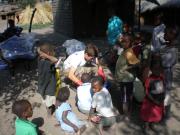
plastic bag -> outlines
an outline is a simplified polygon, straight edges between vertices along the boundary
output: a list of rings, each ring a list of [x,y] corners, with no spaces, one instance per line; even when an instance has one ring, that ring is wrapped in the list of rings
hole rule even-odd
[[[11,60],[21,58],[29,59],[33,59],[36,55],[35,51],[32,49],[34,49],[35,39],[33,34],[28,34],[24,35],[20,37],[14,36],[12,37],[0,44],[0,49],[2,50],[3,56],[6,59]]]
[[[70,55],[75,52],[84,50],[85,48],[85,44],[84,43],[79,41],[75,39],[70,39],[72,40],[66,40],[63,44],[62,46],[66,48],[66,52],[69,56]]]
[[[134,88],[133,95],[138,102],[142,102],[145,96],[145,90],[143,85],[141,81],[137,78],[136,78],[134,82]]]

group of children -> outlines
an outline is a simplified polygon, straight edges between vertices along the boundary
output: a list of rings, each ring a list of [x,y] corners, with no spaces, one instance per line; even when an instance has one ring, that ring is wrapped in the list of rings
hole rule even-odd
[[[169,118],[170,116],[170,108],[171,104],[170,95],[172,89],[173,75],[173,66],[176,64],[177,60],[176,38],[178,34],[178,29],[175,25],[173,26],[171,25],[167,26],[162,22],[163,18],[163,14],[161,13],[155,16],[155,26],[153,30],[152,38],[151,43],[145,37],[145,35],[141,35],[141,33],[133,33],[127,24],[123,23],[120,18],[116,19],[121,21],[115,21],[111,19],[116,16],[113,13],[113,17],[109,19],[107,30],[108,43],[112,46],[113,50],[116,50],[118,56],[114,57],[114,53],[112,56],[113,58],[117,60],[115,64],[115,81],[116,79],[118,85],[119,95],[121,102],[121,113],[125,114],[128,120],[133,109],[132,104],[133,101],[141,101],[141,105],[140,114],[142,119],[145,123],[145,127],[147,127],[153,123],[156,123]],[[134,82],[135,82],[137,78],[142,82],[145,93],[144,99],[136,99],[138,96],[138,92],[143,92],[138,88],[142,89],[142,87],[135,88]],[[112,38],[111,33],[115,35],[112,40],[108,40]],[[143,93],[139,93],[139,97],[142,97]],[[114,64],[115,63],[111,63],[112,59],[111,57],[110,64]],[[121,22],[119,26],[117,22]],[[115,42],[109,42],[113,40]],[[132,95],[135,93],[136,95]]]
[[[71,105],[67,101],[70,95],[69,87],[62,87],[57,89],[57,84],[56,71],[55,64],[50,60],[45,57],[41,56],[38,59],[38,72],[39,76],[38,81],[38,91],[42,97],[42,101],[45,105],[47,109],[48,116],[52,115],[55,110],[55,115],[58,122],[60,126],[65,132],[81,134],[86,127],[86,122],[79,120],[76,115],[72,112]],[[77,95],[75,100],[78,110],[83,113],[88,115],[88,120],[94,123],[98,123],[105,126],[111,126],[115,122],[115,118],[116,114],[113,106],[111,96],[107,89],[104,87],[105,77],[101,67],[98,71],[99,76],[91,73],[83,73],[80,79],[82,83],[77,86]],[[30,103],[26,100],[21,100],[14,103],[13,108],[16,106],[21,106],[22,107],[21,114],[18,113],[18,107],[17,110],[13,111],[17,116],[15,124],[16,130],[16,135],[26,135],[27,133],[22,131],[20,132],[19,130],[21,126],[18,121],[25,122],[29,127],[33,126],[32,129],[33,130],[32,134],[34,135],[37,130],[35,125],[29,121],[27,119],[33,115],[22,116],[20,115],[26,114],[31,108],[31,115],[32,113],[32,109]],[[40,46],[40,50],[50,56],[54,56],[54,48],[50,45],[45,43]],[[28,107],[22,106],[23,102],[28,102]]]
[[[122,112],[125,116],[126,120],[130,118],[132,110],[132,106],[134,87],[134,82],[137,77],[142,81],[145,91],[145,95],[141,104],[140,114],[141,118],[145,123],[145,129],[152,125],[152,123],[160,122],[168,114],[170,106],[169,100],[172,87],[172,69],[176,62],[176,50],[174,44],[175,39],[177,35],[177,30],[172,27],[166,27],[164,38],[166,41],[166,45],[157,53],[152,52],[143,45],[141,37],[138,34],[134,39],[131,33],[123,33],[118,42],[123,50],[119,55],[116,63],[115,72],[115,80],[118,85],[117,89],[119,92],[119,99],[122,105]],[[48,111],[48,115],[52,115],[54,111],[57,120],[60,126],[65,132],[81,134],[86,128],[86,122],[78,119],[75,113],[72,112],[71,106],[67,101],[70,95],[70,91],[68,87],[57,87],[57,78],[56,74],[57,70],[53,61],[49,59],[49,55],[54,57],[54,48],[46,43],[39,47],[41,51],[46,54],[39,57],[38,60],[39,77],[38,84],[38,91],[42,97],[42,101],[46,106]],[[74,79],[77,85],[77,95],[75,100],[78,110],[83,113],[88,115],[88,120],[94,123],[101,125],[100,130],[101,134],[103,132],[103,128],[111,126],[115,123],[117,114],[114,108],[110,94],[105,85],[106,78],[101,67],[98,70],[97,75],[92,76],[91,73],[83,73],[80,78]],[[14,103],[12,109],[17,116],[15,124],[16,126],[16,135],[27,135],[28,133],[34,135],[38,134],[37,130],[35,125],[26,119],[32,116],[32,108],[30,103],[26,100],[21,100]],[[83,64],[81,61],[79,64],[84,65],[86,59],[91,60],[96,55],[88,55],[82,51]],[[76,68],[80,65],[76,64]],[[20,130],[24,128],[28,130]],[[72,56],[78,55],[77,53]],[[45,56],[48,55],[48,58]]]
[[[101,123],[101,125],[106,126],[110,126],[116,122],[115,116],[116,116],[112,102],[110,93],[108,91],[104,86],[104,82],[102,78],[103,77],[97,76],[93,77],[91,81],[89,80],[88,79],[88,84],[86,79],[90,78],[88,77],[90,76],[86,73],[82,75],[82,78],[85,78],[82,87],[88,85],[86,86],[90,85],[90,87],[87,87],[83,89],[89,96],[88,98],[83,98],[82,95],[79,95],[81,88],[80,89],[81,86],[78,87],[78,95],[77,93],[78,100],[77,102],[79,110],[83,113],[89,114],[88,115],[88,120],[92,121],[94,123]],[[70,133],[74,133],[81,134],[86,128],[86,122],[78,119],[75,113],[72,112],[72,110],[71,106],[67,101],[70,95],[70,91],[68,87],[63,87],[61,88],[60,88],[59,92],[56,98],[55,105],[56,108],[55,112],[55,116],[58,122],[58,124],[65,132]],[[17,118],[15,122],[16,131],[16,135],[25,135],[29,134],[36,135],[43,132],[39,132],[36,125],[27,120],[32,116],[32,107],[28,100],[19,100],[14,103],[12,108],[13,112],[13,113],[17,115]]]
[[[116,64],[115,73],[115,78],[118,84],[118,88],[120,92],[120,97],[122,105],[122,113],[126,114],[127,120],[130,115],[132,110],[133,94],[134,90],[136,90],[133,85],[136,78],[137,78],[143,82],[145,91],[145,96],[142,101],[141,106],[140,112],[141,118],[145,123],[145,129],[152,125],[152,123],[157,123],[163,120],[167,120],[170,116],[169,117],[170,111],[170,93],[172,89],[173,74],[172,70],[177,61],[177,50],[175,47],[176,38],[178,34],[177,27],[173,26],[167,26],[164,31],[164,36],[165,44],[161,45],[158,52],[154,52],[150,49],[146,48],[139,36],[136,35],[134,40],[132,34],[124,33],[120,40],[120,45],[123,49],[122,53],[118,57]]]

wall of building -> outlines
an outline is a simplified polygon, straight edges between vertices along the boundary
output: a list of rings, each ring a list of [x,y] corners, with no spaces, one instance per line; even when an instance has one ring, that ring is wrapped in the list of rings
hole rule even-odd
[[[53,0],[52,3],[53,7],[54,21],[54,28],[55,32],[58,32],[69,36],[78,37],[93,37],[106,36],[107,23],[109,18],[108,13],[108,9],[113,7],[116,11],[118,16],[125,22],[131,25],[135,24],[134,23],[134,9],[135,3],[134,5],[134,0]]]
[[[54,22],[54,31],[60,33],[61,33],[68,36],[72,36],[73,34],[73,27],[72,10],[72,1],[70,0],[53,0],[52,3],[53,10]]]

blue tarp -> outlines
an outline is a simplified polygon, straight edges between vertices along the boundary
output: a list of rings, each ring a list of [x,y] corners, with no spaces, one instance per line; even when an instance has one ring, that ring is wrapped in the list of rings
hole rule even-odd
[[[4,58],[8,60],[12,60],[22,58],[27,59],[31,59],[35,58],[36,55],[33,50],[34,48],[35,41],[33,36],[29,34],[26,35],[21,37],[14,36],[12,37],[0,44],[0,49],[2,50],[3,56]]]

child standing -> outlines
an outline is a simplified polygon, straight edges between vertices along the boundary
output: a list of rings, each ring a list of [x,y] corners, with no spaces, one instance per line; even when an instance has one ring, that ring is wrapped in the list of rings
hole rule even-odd
[[[162,70],[161,69],[160,62],[158,61],[154,61],[151,66],[151,69],[152,73],[147,79],[145,82],[146,95],[143,101],[140,113],[141,115],[142,120],[145,122],[145,131],[154,123],[160,122],[162,118],[164,111],[164,99],[165,91],[164,84],[164,80],[161,73]]]
[[[92,98],[91,83],[90,84],[91,79],[91,75],[88,73],[83,73],[81,77],[81,81],[84,83],[80,86],[78,86],[77,91],[77,105],[80,112],[87,114],[89,114],[89,113],[91,106]]]
[[[47,108],[48,115],[52,114],[54,109],[56,108],[54,106],[55,102],[55,97],[56,83],[55,72],[55,68],[54,64],[51,63],[51,61],[45,58],[41,57],[39,57],[38,62],[38,91],[41,95],[43,99],[42,99],[45,104]],[[53,56],[54,54],[54,48],[48,44],[46,43],[45,43],[40,46],[40,50],[48,55]]]
[[[37,130],[37,126],[29,121],[28,122],[28,118],[32,117],[33,111],[32,112],[32,107],[29,101],[25,100],[19,100],[14,103],[12,107],[12,111],[17,117],[15,121],[15,123],[16,135],[38,135]]]
[[[127,116],[124,117],[128,120],[131,112],[132,106],[133,86],[133,83],[135,79],[135,77],[137,73],[138,66],[140,62],[139,60],[134,53],[131,47],[133,42],[133,40],[132,35],[128,34],[124,34],[121,41],[121,44],[124,50],[123,51],[121,55],[119,55],[116,65],[115,72],[115,76],[116,80],[118,83],[118,89],[120,96],[121,104],[122,108],[121,109],[121,113],[123,113]]]
[[[111,96],[107,89],[103,87],[103,81],[102,77],[97,76],[92,79],[92,83],[91,83],[93,91],[94,91],[94,95],[93,96],[91,108],[89,116],[89,120],[96,123],[100,123],[100,126],[105,127],[109,127],[113,125],[116,121],[116,116],[112,102]]]
[[[178,32],[177,28],[173,27],[166,27],[165,31],[164,38],[166,41],[166,46],[160,51],[162,62],[163,69],[165,77],[165,86],[166,94],[164,103],[165,107],[165,118],[170,118],[170,105],[171,107],[170,98],[170,94],[172,89],[173,75],[173,68],[174,66],[177,62],[177,49],[175,47],[175,40],[178,34]]]
[[[68,87],[62,87],[59,91],[58,95],[56,99],[56,110],[55,112],[56,118],[59,123],[61,127],[65,132],[72,133],[76,133],[80,134],[85,130],[85,126],[83,121],[80,121],[77,117],[72,111],[70,104],[69,104],[66,102],[68,99],[70,95],[70,91],[69,91]]]

